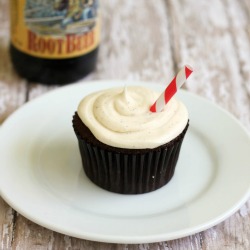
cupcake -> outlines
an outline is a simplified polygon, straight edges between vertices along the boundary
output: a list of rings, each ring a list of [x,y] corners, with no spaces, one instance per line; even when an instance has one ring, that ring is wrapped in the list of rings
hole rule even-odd
[[[188,113],[186,107],[177,98],[172,98],[165,106],[162,112],[154,113],[150,112],[150,107],[155,101],[159,97],[159,93],[141,86],[131,86],[123,88],[116,88],[108,89],[93,93],[85,97],[80,103],[73,117],[73,127],[78,140],[83,168],[86,174],[91,181],[100,187],[106,190],[117,193],[126,194],[140,194],[150,192],[160,188],[165,185],[170,181],[174,174],[180,151],[183,139],[188,128]]]

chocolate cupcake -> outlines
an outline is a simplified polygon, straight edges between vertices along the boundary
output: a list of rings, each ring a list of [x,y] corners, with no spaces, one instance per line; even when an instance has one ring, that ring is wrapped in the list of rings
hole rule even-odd
[[[100,187],[112,192],[124,194],[139,194],[153,191],[167,184],[173,176],[178,159],[183,139],[188,128],[188,112],[184,105],[173,97],[161,113],[153,113],[148,110],[160,94],[144,87],[133,86],[135,87],[119,88],[109,89],[94,93],[84,98],[80,103],[76,112],[73,117],[73,127],[78,140],[83,168],[90,180]]]

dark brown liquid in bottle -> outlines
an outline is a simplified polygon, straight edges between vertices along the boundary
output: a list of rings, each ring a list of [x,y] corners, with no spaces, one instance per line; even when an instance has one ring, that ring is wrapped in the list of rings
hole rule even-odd
[[[77,81],[85,76],[95,69],[97,58],[100,35],[100,28],[99,7],[98,0],[56,0],[58,1],[45,0],[41,1],[33,0],[18,1],[10,0],[11,32],[10,54],[13,65],[18,74],[31,82],[37,82],[52,85],[61,85]]]
[[[66,59],[45,59],[31,56],[22,52],[18,50],[11,44],[10,49],[11,58],[15,69],[19,75],[25,78],[29,81],[42,83],[50,85],[54,84],[61,85],[73,82],[78,80],[82,78],[88,74],[95,69],[96,61],[97,61],[98,47],[89,53],[82,56]]]

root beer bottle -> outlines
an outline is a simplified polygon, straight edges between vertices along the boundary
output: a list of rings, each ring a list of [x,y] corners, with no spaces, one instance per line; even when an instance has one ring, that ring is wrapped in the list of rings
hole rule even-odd
[[[11,38],[10,53],[12,62],[18,74],[30,81],[38,82],[46,84],[65,84],[78,80],[92,71],[95,67],[100,37],[100,20],[99,15],[98,0],[10,0],[11,22]]]

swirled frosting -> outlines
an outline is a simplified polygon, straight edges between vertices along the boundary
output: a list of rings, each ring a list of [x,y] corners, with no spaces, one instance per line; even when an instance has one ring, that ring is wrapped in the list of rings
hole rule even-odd
[[[149,109],[152,104],[156,101],[160,94],[159,93],[141,86],[130,86],[123,88],[115,88],[103,90],[86,96],[79,104],[77,112],[82,121],[90,130],[98,140],[108,145],[121,148],[137,149],[154,148],[164,144],[172,140],[182,132],[187,124],[188,120],[188,113],[186,108],[181,102],[173,97],[164,108],[162,112],[156,113],[152,113]]]

